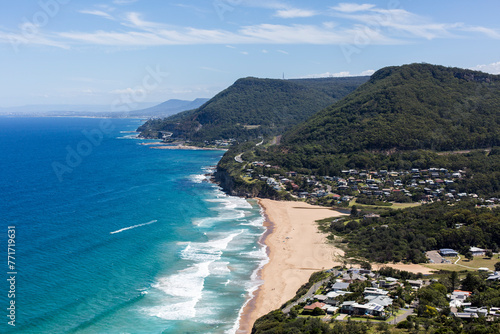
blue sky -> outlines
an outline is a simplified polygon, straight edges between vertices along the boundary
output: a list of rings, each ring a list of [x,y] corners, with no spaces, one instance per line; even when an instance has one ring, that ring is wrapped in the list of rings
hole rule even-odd
[[[251,76],[271,78],[288,78],[369,74],[385,66],[419,62],[478,69],[492,73],[500,73],[500,3],[496,0],[470,1],[466,0],[440,1],[395,0],[351,2],[345,1],[235,0],[185,0],[181,1],[139,0],[42,0],[38,1],[4,1],[0,15],[0,61],[2,73],[0,107],[34,104],[98,104],[131,108],[138,102],[161,102],[172,98],[191,99],[198,97],[211,97],[241,77]]]

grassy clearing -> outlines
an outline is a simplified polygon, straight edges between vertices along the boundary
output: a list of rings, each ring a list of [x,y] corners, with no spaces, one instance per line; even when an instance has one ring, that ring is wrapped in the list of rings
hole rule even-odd
[[[487,268],[494,271],[494,267],[495,263],[499,261],[499,257],[500,256],[496,255],[491,258],[487,258],[482,256],[478,257],[474,257],[472,261],[469,261],[463,257],[456,263],[461,265],[478,269],[478,268],[483,267]],[[464,267],[458,266],[459,268],[463,268]]]
[[[404,209],[419,206],[423,204],[419,203],[400,203],[390,202],[390,206],[373,205],[361,204],[356,202],[356,199],[354,199],[350,201],[347,209],[352,208],[353,204],[354,206],[355,204],[359,211],[360,210],[364,210],[377,213],[381,213],[390,210]]]
[[[452,264],[421,264],[426,267],[437,271],[440,270],[453,271],[457,271],[457,272],[466,270],[467,271],[472,271],[472,269],[465,268],[461,266],[459,266]]]
[[[392,202],[393,206],[390,208],[397,209],[402,209],[419,206],[423,204],[418,202],[416,203],[398,203]]]
[[[490,259],[483,256],[479,257],[475,257],[472,261],[469,261],[462,256],[460,260],[455,265],[454,262],[459,258],[448,258],[453,263],[447,264],[422,264],[426,267],[437,270],[457,271],[474,271],[479,268],[484,267],[489,269],[494,270],[495,263],[500,261],[500,256],[497,254]]]

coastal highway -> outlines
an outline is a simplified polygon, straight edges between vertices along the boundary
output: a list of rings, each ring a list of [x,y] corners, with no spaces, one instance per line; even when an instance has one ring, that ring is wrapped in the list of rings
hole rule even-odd
[[[234,157],[235,161],[239,163],[243,163],[244,161],[242,159],[242,154],[244,153],[240,153],[240,154]]]

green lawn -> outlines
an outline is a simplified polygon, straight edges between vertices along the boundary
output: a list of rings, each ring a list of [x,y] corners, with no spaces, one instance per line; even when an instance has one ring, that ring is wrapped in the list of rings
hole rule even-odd
[[[348,208],[351,208],[355,204],[359,211],[360,210],[364,209],[370,211],[376,212],[379,213],[383,211],[391,210],[402,209],[419,206],[422,204],[420,203],[401,203],[389,202],[390,206],[373,205],[369,205],[357,203],[355,198],[349,202]]]
[[[461,271],[466,270],[471,271],[471,269],[468,269],[461,266],[453,265],[455,264],[421,264],[424,266],[431,269],[436,270],[456,271]]]
[[[394,318],[405,313],[408,310],[406,309],[400,309],[393,315],[395,316],[391,315],[387,320],[376,320],[368,318],[362,317],[349,317],[351,320],[356,321],[361,321],[380,322],[384,322],[389,323],[394,320]]]
[[[472,261],[469,261],[462,256],[461,257],[461,258],[457,263],[465,266],[475,268],[477,269],[481,267],[485,267],[491,270],[494,270],[494,267],[495,263],[500,261],[497,254],[491,258],[487,258],[482,256],[478,257],[474,257]],[[460,268],[465,268],[460,266],[456,266]]]
[[[472,271],[476,270],[481,267],[485,267],[493,271],[495,263],[500,261],[499,255],[498,254],[491,258],[487,258],[483,256],[476,257],[470,262],[461,255],[461,259],[456,263],[460,265],[456,265],[454,264],[458,257],[452,258],[448,258],[451,262],[451,264],[424,264],[424,266],[429,268],[438,270],[457,271],[462,271],[466,270],[468,271]],[[465,268],[469,266],[471,268]]]

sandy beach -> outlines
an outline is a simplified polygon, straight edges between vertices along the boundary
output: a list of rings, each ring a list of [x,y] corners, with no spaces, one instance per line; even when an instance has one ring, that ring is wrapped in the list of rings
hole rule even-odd
[[[227,151],[227,149],[218,148],[200,147],[195,146],[179,145],[165,145],[161,146],[152,146],[151,148],[155,149],[159,149],[176,150],[176,149],[181,150],[204,150],[223,151]]]
[[[264,237],[264,242],[268,247],[270,260],[261,271],[261,277],[264,282],[257,291],[255,296],[244,308],[237,333],[250,333],[255,320],[273,310],[277,309],[288,300],[294,297],[299,287],[308,281],[310,275],[314,272],[333,267],[342,263],[336,261],[336,255],[343,255],[343,251],[331,245],[326,243],[326,235],[319,232],[315,220],[344,215],[341,213],[325,207],[315,206],[302,202],[295,202],[275,201],[267,199],[260,199],[259,203],[264,209],[267,217],[266,221],[269,233]]]

